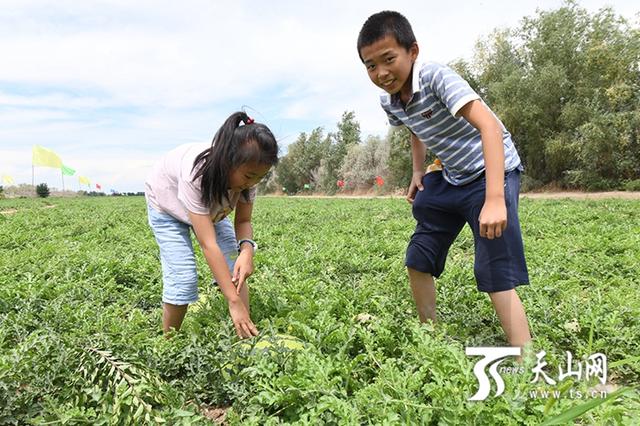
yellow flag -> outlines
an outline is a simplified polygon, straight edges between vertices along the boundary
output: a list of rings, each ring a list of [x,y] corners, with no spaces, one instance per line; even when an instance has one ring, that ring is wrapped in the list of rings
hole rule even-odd
[[[15,183],[14,180],[11,176],[7,175],[3,175],[2,178],[3,183],[6,185],[12,185]]]
[[[87,177],[83,176],[79,176],[78,179],[80,184],[90,185],[90,181]]]
[[[39,166],[57,168],[61,168],[63,164],[60,158],[57,154],[50,150],[40,146],[34,145],[32,150],[33,154],[32,161],[33,166]]]

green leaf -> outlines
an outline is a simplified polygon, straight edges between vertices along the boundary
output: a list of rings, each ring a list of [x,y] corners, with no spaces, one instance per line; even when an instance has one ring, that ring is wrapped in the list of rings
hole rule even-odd
[[[133,388],[131,387],[129,387],[122,393],[121,398],[123,399],[127,397],[133,392]]]
[[[555,403],[557,399],[553,396],[553,392],[552,392],[546,404],[545,403],[543,414],[546,415],[548,413]],[[558,393],[559,391],[561,395],[562,394],[568,389],[573,386],[574,382],[573,380],[569,380],[565,382],[558,388]]]
[[[610,363],[609,366],[610,368],[622,366],[622,365],[638,363],[640,362],[640,356],[637,356],[633,357],[627,358]]]
[[[622,394],[630,390],[630,388],[622,388],[610,394],[605,398],[599,399],[595,399],[571,408],[560,414],[552,418],[545,421],[541,426],[563,424],[572,420],[592,409],[612,399],[616,398]]]
[[[142,414],[144,411],[144,405],[142,404],[140,404],[137,409],[135,413],[134,414],[134,419],[138,419]]]
[[[190,417],[195,415],[195,413],[193,412],[180,409],[176,409],[173,413],[175,415],[179,417]]]

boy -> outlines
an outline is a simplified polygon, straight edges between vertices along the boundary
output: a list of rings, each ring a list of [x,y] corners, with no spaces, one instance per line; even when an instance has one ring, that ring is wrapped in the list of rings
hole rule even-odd
[[[413,295],[421,322],[436,320],[434,277],[438,278],[444,269],[448,249],[466,222],[470,225],[474,235],[475,259],[474,271],[478,290],[488,293],[510,344],[521,347],[531,339],[526,314],[515,289],[518,285],[529,283],[517,213],[521,166],[520,159],[507,130],[464,79],[448,67],[432,63],[420,65],[416,63],[419,49],[410,24],[404,16],[396,12],[384,11],[369,17],[360,31],[357,46],[360,57],[373,83],[382,89],[381,104],[392,126],[406,125],[412,133],[411,140],[413,164],[413,177],[407,194],[417,226],[407,249],[406,262]],[[427,147],[442,163],[442,172],[423,173]]]

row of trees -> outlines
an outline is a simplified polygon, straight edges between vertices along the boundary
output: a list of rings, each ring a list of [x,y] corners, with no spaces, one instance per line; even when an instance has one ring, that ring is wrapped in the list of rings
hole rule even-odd
[[[458,61],[457,67],[501,118],[513,135],[526,166],[528,176],[539,184],[558,183],[563,186],[591,189],[608,189],[627,184],[636,185],[640,175],[640,27],[633,27],[609,7],[591,15],[575,2],[568,2],[558,10],[538,12],[537,16],[524,18],[518,29],[497,31],[477,44],[474,59],[470,62]]]
[[[287,155],[282,158],[279,165],[263,184],[262,190],[268,192],[283,192],[291,194],[306,190],[331,194],[341,191],[367,190],[374,187],[377,175],[382,177],[386,187],[377,190],[386,191],[406,187],[411,179],[412,165],[410,149],[410,132],[405,128],[395,131],[390,131],[386,137],[368,136],[362,141],[359,125],[352,110],[342,114],[341,120],[337,125],[337,132],[325,134],[322,128],[316,128],[309,134],[301,133],[296,141],[289,146]],[[344,181],[344,187],[338,188],[337,181]]]
[[[591,14],[571,0],[558,10],[538,12],[535,16],[524,18],[518,28],[498,30],[477,43],[472,61],[458,60],[450,65],[466,78],[512,133],[525,167],[525,189],[553,185],[561,187],[592,190],[615,189],[640,190],[640,28],[632,26],[608,7]],[[331,194],[337,192],[337,180],[343,180],[347,190],[372,188],[376,176],[384,177],[386,189],[406,188],[411,175],[410,140],[408,130],[391,132],[384,137],[371,136],[361,139],[359,124],[353,112],[345,112],[334,133],[325,134],[322,128],[300,134],[264,185],[263,190],[296,193],[306,188]]]
[[[81,190],[75,191],[71,190],[61,191],[55,188],[50,188],[47,183],[41,183],[35,186],[28,184],[20,184],[7,187],[0,186],[0,199],[7,197],[8,198],[25,198],[40,197],[45,198],[49,196],[65,197],[86,196],[95,196],[99,197],[103,196],[107,196],[106,192],[98,191],[91,191]],[[113,196],[143,196],[146,194],[142,191],[134,192],[119,192],[111,191],[108,195]]]

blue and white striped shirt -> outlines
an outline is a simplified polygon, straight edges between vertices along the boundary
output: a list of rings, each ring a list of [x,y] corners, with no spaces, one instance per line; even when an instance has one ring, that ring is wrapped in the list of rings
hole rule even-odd
[[[461,108],[472,100],[482,100],[465,80],[449,67],[435,63],[414,64],[412,80],[413,96],[404,108],[398,94],[392,96],[387,93],[381,95],[381,105],[387,114],[391,125],[396,126],[406,125],[443,164],[443,177],[453,185],[462,185],[470,182],[484,172],[485,166],[480,132],[462,117],[455,117]],[[505,155],[505,172],[521,167],[521,161],[508,131],[498,119],[503,130],[503,139]]]

